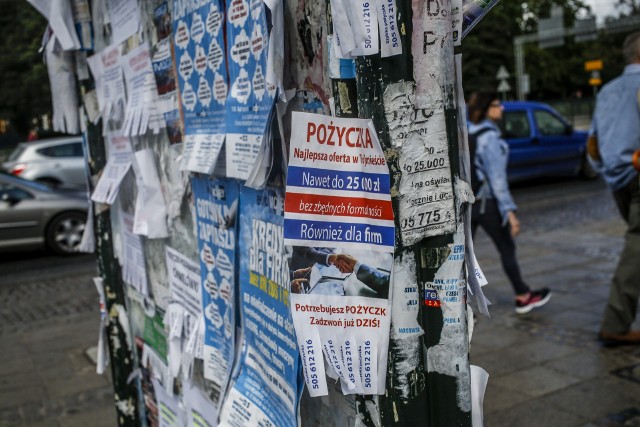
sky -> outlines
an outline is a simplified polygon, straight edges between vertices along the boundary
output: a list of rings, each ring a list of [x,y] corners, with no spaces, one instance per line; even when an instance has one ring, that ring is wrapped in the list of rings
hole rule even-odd
[[[615,8],[615,0],[585,0],[585,4],[586,3],[591,6],[592,12],[596,15],[598,26],[604,22],[604,18],[609,15],[618,16],[618,12]]]

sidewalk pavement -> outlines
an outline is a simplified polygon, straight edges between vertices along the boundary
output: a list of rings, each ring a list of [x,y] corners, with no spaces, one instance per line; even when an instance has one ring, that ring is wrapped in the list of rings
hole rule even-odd
[[[112,386],[108,374],[97,375],[95,366],[86,354],[86,350],[97,343],[99,324],[96,290],[91,281],[96,263],[83,260],[84,264],[76,269],[79,273],[54,272],[50,274],[39,264],[34,277],[27,282],[6,272],[0,275],[0,399],[0,427],[17,426],[44,427],[112,427],[117,425]],[[39,259],[31,262],[27,258],[26,265],[39,263]]]
[[[471,363],[485,369],[490,375],[484,402],[484,418],[486,427],[541,427],[591,427],[640,426],[640,347],[602,348],[596,339],[602,314],[608,297],[609,285],[622,246],[625,227],[617,215],[604,220],[547,230],[542,228],[528,232],[523,222],[524,232],[517,239],[518,255],[524,279],[533,288],[550,287],[553,293],[549,304],[524,315],[514,313],[514,294],[501,268],[498,255],[488,237],[480,229],[476,236],[475,247],[479,262],[490,283],[483,290],[493,304],[489,307],[491,318],[479,315],[471,343]]]

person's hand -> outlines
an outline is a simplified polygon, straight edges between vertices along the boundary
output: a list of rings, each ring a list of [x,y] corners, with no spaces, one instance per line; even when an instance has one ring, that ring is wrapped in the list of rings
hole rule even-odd
[[[335,265],[339,269],[341,273],[345,274],[346,273],[353,273],[355,265],[357,261],[354,257],[344,254],[330,254],[328,260],[330,264]]]
[[[308,268],[304,268],[296,270],[293,273],[293,278],[295,279],[307,277],[309,275],[312,268],[313,267],[306,267]]]
[[[304,293],[303,291],[305,283],[308,285],[309,283],[308,279],[304,278],[299,278],[297,279],[293,279],[290,284],[291,293],[292,292],[297,294]]]
[[[507,215],[508,221],[510,228],[511,234],[513,237],[517,236],[520,232],[520,223],[514,211],[509,211]]]
[[[597,135],[593,134],[588,137],[586,147],[587,153],[593,160],[598,161],[602,161],[600,153]]]
[[[353,273],[355,266],[357,262],[357,259],[350,255],[345,254],[341,254],[340,256],[339,254],[340,260],[344,266],[345,271],[343,271],[343,273],[345,272],[349,273]]]

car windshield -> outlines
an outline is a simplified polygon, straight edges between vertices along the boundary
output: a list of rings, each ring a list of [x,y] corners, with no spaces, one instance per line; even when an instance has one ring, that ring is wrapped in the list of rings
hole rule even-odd
[[[32,181],[20,178],[15,176],[0,172],[0,180],[9,183],[23,186],[31,188],[31,189],[43,192],[55,192],[55,189],[48,185],[41,182]]]
[[[11,154],[8,159],[9,161],[13,161],[17,160],[24,151],[25,151],[26,147],[24,144],[19,144]]]

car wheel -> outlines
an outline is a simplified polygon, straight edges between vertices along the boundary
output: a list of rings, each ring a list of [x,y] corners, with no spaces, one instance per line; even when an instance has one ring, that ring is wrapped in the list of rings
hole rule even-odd
[[[588,160],[586,154],[584,154],[582,159],[580,171],[580,176],[584,179],[594,179],[598,177],[598,172],[593,168],[591,164]]]
[[[86,214],[79,212],[64,212],[53,218],[47,228],[45,238],[47,246],[55,253],[64,255],[69,254],[76,253],[82,239],[86,222]]]

